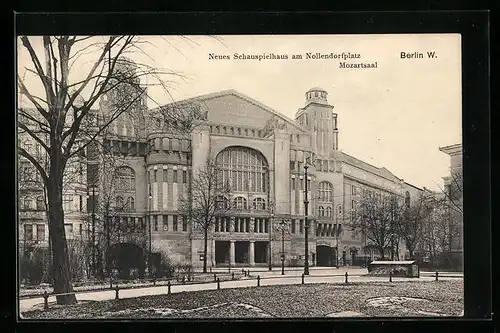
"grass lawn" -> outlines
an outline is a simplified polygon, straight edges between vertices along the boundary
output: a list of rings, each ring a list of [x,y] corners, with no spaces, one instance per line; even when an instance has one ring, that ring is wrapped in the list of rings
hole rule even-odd
[[[23,318],[39,319],[131,318],[209,318],[308,317],[324,317],[330,314],[345,311],[355,311],[361,316],[435,316],[440,315],[459,316],[463,308],[463,280],[453,280],[451,281],[422,281],[371,283],[331,284],[317,284],[270,286],[176,293],[169,295],[147,296],[129,299],[94,302],[82,302],[75,305],[62,307],[54,306],[47,310],[33,310],[23,313]]]

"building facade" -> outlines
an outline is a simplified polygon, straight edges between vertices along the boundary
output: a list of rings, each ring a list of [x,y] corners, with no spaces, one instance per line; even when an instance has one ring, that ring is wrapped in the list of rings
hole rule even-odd
[[[192,176],[209,157],[214,158],[225,179],[230,185],[233,208],[227,216],[219,218],[210,231],[207,258],[209,266],[255,266],[280,265],[283,247],[286,266],[302,265],[307,254],[311,266],[359,265],[359,258],[370,253],[366,238],[349,228],[351,220],[355,218],[357,204],[366,195],[395,195],[413,201],[421,190],[397,177],[384,167],[376,167],[339,150],[339,117],[334,106],[329,103],[327,90],[314,87],[305,93],[305,104],[297,112],[294,119],[290,119],[244,94],[231,90],[195,97],[181,103],[198,103],[207,118],[188,134],[169,131],[169,126],[153,116],[156,110],[148,110],[144,99],[138,99],[136,116],[124,115],[113,122],[99,143],[112,155],[120,158],[114,165],[113,181],[109,184],[102,180],[104,160],[88,152],[86,186],[97,184],[96,201],[102,202],[107,190],[112,213],[102,217],[109,224],[128,226],[109,235],[109,243],[132,242],[145,251],[149,245],[152,251],[165,253],[175,263],[202,266],[203,236],[180,212],[180,199],[187,191]],[[305,254],[305,195],[306,181],[308,190],[309,253]],[[99,114],[106,114],[114,96],[110,93],[101,98]],[[68,219],[65,223],[72,224],[73,232],[81,222]],[[78,205],[84,192],[74,193]],[[404,257],[404,250],[402,246],[398,257]],[[304,165],[309,165],[306,176]],[[27,223],[21,214],[21,223]]]

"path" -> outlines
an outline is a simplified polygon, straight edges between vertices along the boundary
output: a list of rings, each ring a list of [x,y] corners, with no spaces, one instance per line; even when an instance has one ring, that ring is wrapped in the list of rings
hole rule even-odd
[[[354,268],[351,269],[339,268],[326,269],[310,268],[310,276],[305,277],[304,283],[308,284],[313,283],[338,283],[340,284],[345,282],[345,272],[349,273],[348,282],[388,282],[388,277],[382,277],[354,276],[368,273],[366,269]],[[260,286],[273,285],[279,285],[300,284],[303,270],[300,269],[287,271],[285,276],[281,276],[281,270],[274,269],[270,272],[258,272],[261,278]],[[128,289],[119,290],[119,298],[131,298],[143,296],[168,294],[168,286],[151,286],[142,288]],[[76,293],[77,300],[82,301],[89,300],[96,301],[115,299],[115,290],[106,290],[104,291],[97,291]],[[171,285],[171,293],[207,290],[213,290],[217,289],[217,283],[207,283],[203,284],[195,284]],[[255,278],[256,273],[251,272],[252,278],[233,281],[225,281],[220,283],[221,289],[252,287],[257,286],[257,282]],[[43,304],[43,298],[20,299],[20,312],[29,311],[35,305]],[[435,277],[430,272],[422,275],[417,281],[434,281]],[[392,281],[416,281],[416,279],[396,277]],[[445,276],[450,274],[443,273],[439,279],[442,280],[457,279]],[[55,295],[48,298],[49,303],[55,301]],[[327,275],[338,275],[339,276],[324,276]]]

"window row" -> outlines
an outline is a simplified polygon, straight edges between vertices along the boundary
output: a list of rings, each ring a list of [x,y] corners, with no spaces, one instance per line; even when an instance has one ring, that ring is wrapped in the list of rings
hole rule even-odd
[[[326,207],[326,210],[323,206],[319,206],[318,209],[318,216],[321,217],[332,217],[332,207]]]
[[[134,197],[128,197],[125,201],[123,197],[119,196],[117,197],[116,198],[115,209],[122,211],[134,211],[135,209],[135,201]]]
[[[291,178],[291,183],[290,187],[292,191],[293,191],[297,189],[297,183],[299,183],[299,189],[301,190],[305,190],[305,184],[304,179],[301,179]],[[308,183],[308,188],[310,191],[311,187],[311,181],[309,178]]]
[[[29,197],[24,197],[21,201],[21,207],[19,207],[23,210],[45,210],[45,202],[44,197],[40,196],[36,198],[37,199],[27,196]]]
[[[181,151],[188,152],[190,149],[190,141],[185,139],[165,138],[156,138],[154,139],[148,140],[148,153],[154,152],[167,151]]]
[[[341,225],[330,224],[322,223],[318,223],[317,225],[316,232],[316,236],[319,237],[338,237],[341,235],[342,227]]]
[[[249,209],[249,205],[247,203],[247,199],[243,197],[237,197],[233,199],[232,208],[235,209],[241,210],[245,210]],[[266,203],[265,199],[261,198],[255,198],[251,207],[251,209],[258,210],[265,210],[266,208]],[[219,209],[228,209],[228,200],[222,197],[219,197],[218,200],[217,204]]]
[[[45,224],[24,224],[24,240],[29,241],[36,240],[41,241],[45,241]]]
[[[148,171],[148,179],[149,183],[163,182],[174,183],[188,183],[188,173],[186,170],[158,169],[156,170]]]
[[[169,215],[154,215],[150,217],[146,216],[145,218],[141,217],[128,217],[118,216],[110,219],[114,225],[113,227],[121,230],[126,232],[128,231],[132,232],[139,231],[146,231],[148,227],[149,218],[151,218],[151,231],[167,231],[171,230],[175,232],[180,231],[184,232],[188,231],[188,224],[187,219],[182,216],[176,215],[170,215],[171,219],[169,221]]]
[[[146,156],[147,144],[145,143],[132,142],[126,141],[108,140],[104,140],[103,146],[105,153],[117,156]]]
[[[250,217],[234,217],[234,232],[242,232],[240,233],[250,232]],[[215,232],[231,232],[231,217],[217,217],[214,226]],[[268,218],[254,218],[254,233],[269,233],[269,229],[270,225]]]
[[[304,232],[304,220],[302,219],[299,220],[297,225],[297,220],[293,219],[291,221],[291,233],[294,234],[298,233],[303,234]]]
[[[163,216],[154,215],[152,218],[152,227],[154,231],[159,231],[160,225],[161,221],[161,230],[165,231],[169,231],[169,220],[168,215],[161,215]],[[172,215],[172,231],[176,232],[179,231],[188,232],[188,222],[186,217],[177,215]]]
[[[262,131],[260,130],[242,128],[238,128],[222,126],[210,126],[210,131],[211,133],[222,134],[226,134],[242,136],[259,137],[263,136],[262,135]]]

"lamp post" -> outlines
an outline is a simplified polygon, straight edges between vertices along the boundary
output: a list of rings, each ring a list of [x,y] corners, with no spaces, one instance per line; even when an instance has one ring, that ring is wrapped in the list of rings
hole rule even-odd
[[[151,278],[152,276],[152,271],[151,262],[152,252],[151,254],[152,248],[152,242],[151,223],[151,209],[152,199],[153,197],[150,191],[149,196],[148,223],[149,243],[149,251],[147,260],[148,264],[148,271]]]
[[[270,217],[269,239],[268,254],[268,270],[271,271],[272,271],[272,250],[271,246],[272,238],[272,229],[274,218],[274,210],[271,202],[270,204],[270,208],[271,212]]]
[[[308,256],[309,252],[308,243],[308,231],[309,227],[308,218],[308,203],[309,205],[308,196],[308,167],[310,167],[306,164],[304,165],[305,175],[305,194],[304,199],[305,221],[305,227],[304,225],[305,233],[305,252],[304,271],[304,275],[309,275],[309,263]]]
[[[92,191],[92,198],[91,200],[92,204],[91,225],[91,245],[92,257],[91,268],[92,276],[95,276],[96,261],[95,244],[95,191],[96,185],[92,184],[90,187]],[[88,190],[87,194],[90,198],[89,192]]]
[[[285,257],[284,242],[285,230],[287,227],[287,223],[285,220],[281,220],[278,225],[277,228],[277,229],[281,231],[282,250],[281,253],[281,266],[282,270],[281,275],[285,275],[284,266]]]
[[[339,254],[338,239],[340,230],[339,226],[338,213],[339,211],[337,207],[336,212],[336,226],[335,230],[336,246],[336,267],[338,270],[339,266]]]

